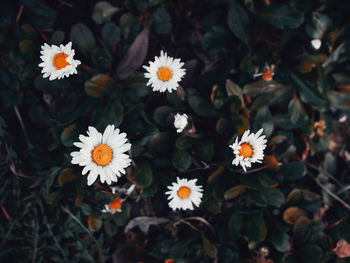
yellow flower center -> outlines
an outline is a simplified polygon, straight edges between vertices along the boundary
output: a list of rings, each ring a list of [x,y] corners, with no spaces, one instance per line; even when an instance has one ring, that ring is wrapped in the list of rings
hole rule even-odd
[[[109,205],[110,210],[113,211],[119,210],[121,208],[122,202],[120,198],[118,197],[116,197],[115,201],[111,202]]]
[[[108,165],[111,162],[113,155],[112,149],[107,145],[105,144],[99,144],[93,149],[92,154],[92,159],[97,165],[104,166]]]
[[[157,73],[159,80],[164,81],[169,81],[172,77],[173,74],[171,70],[167,67],[161,67],[158,71]]]
[[[191,192],[190,188],[183,186],[184,187],[179,187],[181,188],[177,191],[177,195],[182,199],[187,199],[189,196]]]
[[[243,158],[248,158],[252,156],[253,154],[253,149],[251,145],[247,143],[243,143],[239,146],[241,146],[241,149],[239,151],[239,155],[245,157]]]
[[[66,67],[67,66],[71,64],[67,62],[66,59],[69,56],[64,53],[58,53],[58,55],[57,53],[53,59],[53,64],[56,69],[59,70]]]

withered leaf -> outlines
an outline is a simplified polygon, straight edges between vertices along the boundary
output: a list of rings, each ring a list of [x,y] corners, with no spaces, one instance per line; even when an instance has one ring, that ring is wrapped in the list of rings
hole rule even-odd
[[[151,225],[157,225],[165,223],[167,223],[169,220],[165,218],[152,217],[144,216],[139,216],[141,217],[137,217],[129,221],[124,230],[124,233],[126,233],[136,226],[138,226],[141,231],[145,234],[147,235],[148,232]]]

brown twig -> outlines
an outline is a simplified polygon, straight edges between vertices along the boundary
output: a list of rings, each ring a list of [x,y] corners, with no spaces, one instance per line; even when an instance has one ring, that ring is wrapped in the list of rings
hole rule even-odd
[[[310,173],[308,173],[322,189],[328,194],[343,205],[346,208],[350,211],[350,207],[346,202],[331,191],[326,187],[323,185],[322,184],[317,178]]]
[[[16,105],[14,106],[14,110],[18,119],[23,132],[25,137],[27,141],[28,144],[29,142],[29,138],[25,128],[23,120],[19,111]]]
[[[305,161],[302,162],[309,167],[314,169],[330,178],[341,188],[343,189],[343,185],[332,175],[325,171],[312,164]]]
[[[20,6],[20,8],[17,15],[16,20],[17,25],[21,17],[23,12],[24,6],[22,3]]]
[[[46,36],[42,31],[40,28],[36,27],[36,29],[40,34],[42,38],[43,38],[46,43],[50,44],[50,42]]]
[[[268,167],[267,166],[267,165],[254,169],[249,170],[245,172],[244,173],[244,174],[248,174],[260,171]]]
[[[80,66],[82,68],[86,71],[92,75],[96,75],[96,72],[90,67],[82,63]]]
[[[7,220],[10,221],[11,219],[11,218],[8,213],[4,206],[1,206],[2,211]]]

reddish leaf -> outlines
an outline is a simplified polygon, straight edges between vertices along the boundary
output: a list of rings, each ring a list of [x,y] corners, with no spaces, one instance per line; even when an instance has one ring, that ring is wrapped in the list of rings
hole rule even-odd
[[[343,258],[350,257],[350,245],[346,240],[342,239],[338,241],[336,247],[332,250],[339,258]]]
[[[148,50],[149,34],[149,28],[145,27],[137,36],[125,55],[117,67],[115,77],[119,79],[124,79],[131,75],[132,73],[142,65],[145,59]]]

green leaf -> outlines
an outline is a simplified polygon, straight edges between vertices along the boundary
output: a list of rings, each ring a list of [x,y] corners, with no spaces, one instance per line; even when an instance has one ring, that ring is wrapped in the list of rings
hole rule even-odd
[[[148,150],[148,151],[151,155],[159,157],[163,157],[167,155],[169,150],[169,137],[170,137],[168,132],[160,132],[162,133],[157,133],[153,135],[151,139],[148,142],[148,146],[147,144]]]
[[[65,33],[63,31],[59,30],[57,31],[55,31],[51,36],[51,44],[58,45],[62,44],[62,41],[63,43],[65,37]]]
[[[172,27],[171,18],[167,11],[162,7],[158,7],[152,14],[152,28],[156,34],[164,34],[169,33]]]
[[[48,6],[44,4],[41,4],[36,6],[31,9],[33,13],[32,15],[34,20],[35,24],[42,28],[50,28],[54,23],[56,18],[56,14],[54,10]]]
[[[307,34],[313,39],[322,39],[325,34],[331,29],[332,23],[331,19],[326,15],[318,12],[313,12],[312,15],[312,23],[307,24],[306,29]]]
[[[183,150],[180,150],[175,148],[175,149],[172,156],[172,163],[174,167],[180,171],[185,171],[191,166],[192,160],[192,156],[187,152]]]
[[[350,92],[345,93],[341,92],[333,91],[334,90],[327,92],[327,95],[332,106],[336,108],[348,111],[350,110]]]
[[[323,262],[323,249],[322,249],[318,246],[314,244],[307,244],[303,246],[297,252],[297,256],[300,260],[301,263],[316,263]]]
[[[241,215],[239,214],[233,214],[230,218],[228,223],[229,233],[231,238],[236,239],[240,236],[240,231],[242,227],[243,223],[243,219]]]
[[[210,242],[207,238],[203,237],[203,247],[206,254],[211,258],[215,258],[217,255],[217,249],[214,244]]]
[[[218,115],[218,111],[207,101],[201,97],[194,95],[195,96],[191,96],[188,98],[188,102],[190,106],[195,112],[197,114],[201,116],[207,116],[205,117],[212,116],[210,117],[216,116]]]
[[[96,23],[101,24],[110,21],[113,14],[120,10],[117,8],[113,6],[109,3],[105,1],[100,1],[95,4],[92,16],[92,18]]]
[[[279,6],[274,4],[267,7],[265,9],[261,14],[261,17],[268,22],[273,25],[280,29],[291,28],[296,28],[300,26],[304,21],[304,14],[300,12],[294,7],[292,7],[288,5],[281,5]]]
[[[316,91],[313,91],[311,87],[304,82],[297,76],[295,74],[291,73],[291,78],[297,87],[299,91],[300,98],[303,102],[312,104],[313,105],[325,105],[327,102],[321,98],[317,95],[316,96]]]
[[[226,90],[228,96],[236,96],[240,98],[242,106],[244,104],[243,91],[241,87],[232,81],[228,79],[227,78],[225,86]]]
[[[85,82],[85,90],[87,94],[93,97],[100,97],[104,95],[108,90],[114,87],[115,87],[115,82],[110,76],[101,74],[97,74],[99,75],[96,75],[88,81]]]
[[[282,252],[282,253],[287,251],[289,245],[288,236],[287,234],[277,230],[275,231],[274,231],[270,239],[272,244],[277,251]]]
[[[177,139],[175,144],[178,149],[183,150],[190,149],[188,148],[192,147],[195,142],[196,141],[192,138],[188,136],[184,135],[180,135]]]
[[[265,195],[267,199],[269,205],[279,207],[284,203],[285,199],[284,195],[283,194],[280,190],[276,189],[271,189],[269,190],[264,192]]]
[[[76,123],[75,123],[68,126],[62,131],[61,136],[60,138],[63,145],[68,147],[73,145],[73,143],[75,138],[76,130]]]
[[[214,143],[211,141],[206,140],[202,140],[201,142],[196,144],[195,149],[196,155],[198,158],[199,159],[206,162],[210,162],[214,153],[215,147]]]
[[[140,27],[140,20],[138,16],[134,15],[131,13],[126,13],[122,15],[119,22],[119,26],[121,30],[123,36],[127,43],[129,43],[134,40],[136,36],[139,31]]]
[[[302,112],[302,106],[299,100],[295,95],[292,100],[290,102],[288,108],[289,113],[292,124],[295,124],[299,119]]]
[[[249,241],[261,242],[266,238],[267,234],[267,227],[265,222],[262,216],[253,216],[245,222],[244,228],[244,232],[247,237]]]
[[[281,166],[280,172],[286,180],[296,180],[301,178],[305,176],[307,172],[307,170],[304,164],[298,161],[291,161]]]
[[[113,22],[109,22],[104,25],[101,32],[102,36],[102,38],[106,44],[107,43],[110,46],[112,46],[116,44],[120,41],[121,36],[121,32],[118,26]]]
[[[151,185],[153,180],[153,174],[151,165],[147,161],[143,160],[139,161],[138,160],[135,170],[135,174],[137,186],[138,185],[142,187],[145,188]]]
[[[294,240],[298,242],[299,243],[305,243],[310,237],[312,229],[310,228],[312,227],[310,219],[309,220],[306,216],[302,215],[297,218],[293,227]]]
[[[175,111],[174,108],[167,106],[160,106],[155,110],[153,114],[153,118],[157,124],[164,127],[166,125],[166,121],[170,114],[170,113]]]
[[[95,40],[94,36],[92,32],[85,24],[81,23],[76,23],[72,28],[70,32],[70,38],[73,44],[73,48],[76,47],[82,54],[87,55],[95,46]]]
[[[95,47],[91,52],[91,58],[95,67],[96,67],[107,70],[110,68],[112,61],[112,55],[110,51],[106,48],[102,47]]]
[[[234,35],[246,44],[249,45],[250,38],[249,19],[247,14],[245,10],[238,4],[234,2],[232,2],[229,9],[228,15],[228,19],[227,21],[230,28]]]
[[[222,48],[226,46],[231,40],[232,39],[232,35],[225,27],[221,26],[213,26],[211,30],[204,34],[203,40],[202,42],[202,46],[204,50],[210,51]]]
[[[123,116],[124,110],[123,105],[117,100],[109,103],[108,103],[103,112],[103,122],[105,127],[110,124],[114,124],[117,127],[121,124],[123,120]]]

